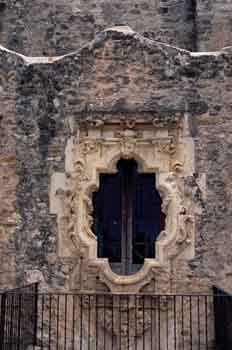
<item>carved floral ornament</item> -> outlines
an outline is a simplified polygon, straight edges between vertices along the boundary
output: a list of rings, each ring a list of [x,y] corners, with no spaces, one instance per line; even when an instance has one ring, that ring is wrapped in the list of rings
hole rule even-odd
[[[150,114],[142,116],[143,113],[139,113],[137,116],[131,117],[132,116],[127,117],[122,112],[122,115],[112,119],[112,116],[104,114],[104,116],[97,115],[93,115],[90,117],[87,116],[86,118],[79,120],[79,124],[80,128],[86,128],[88,129],[93,127],[96,128],[100,128],[106,125],[109,125],[109,120],[112,125],[120,125],[120,129],[133,129],[139,126],[147,124],[156,128],[166,128],[164,127],[173,128],[180,128],[182,121],[182,115],[178,114],[175,116],[155,117],[150,115]]]
[[[127,292],[137,292],[153,278],[153,272],[163,266],[168,266],[171,259],[180,253],[185,254],[186,258],[192,258],[194,254],[194,217],[192,213],[195,209],[188,204],[186,208],[183,187],[183,180],[185,175],[184,162],[184,154],[185,142],[179,120],[174,123],[170,123],[154,120],[131,120],[119,119],[111,122],[91,119],[80,123],[73,144],[72,152],[73,166],[70,172],[70,191],[69,212],[64,215],[69,216],[69,229],[67,233],[70,238],[71,251],[76,250],[76,254],[85,253],[85,258],[91,266],[95,266],[99,273],[100,279],[114,292],[123,292],[125,287]],[[162,209],[166,216],[165,231],[161,232],[156,245],[156,259],[146,259],[142,268],[135,275],[125,276],[117,275],[112,271],[107,259],[97,257],[97,239],[91,229],[93,208],[92,201],[92,193],[99,188],[99,173],[115,173],[117,161],[121,158],[128,159],[132,158],[137,161],[140,173],[149,172],[156,173],[156,186],[162,198]]]

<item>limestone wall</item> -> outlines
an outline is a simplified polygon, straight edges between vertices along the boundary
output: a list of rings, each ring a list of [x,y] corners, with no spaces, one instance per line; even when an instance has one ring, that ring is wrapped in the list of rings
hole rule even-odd
[[[42,56],[60,55],[78,49],[86,42],[93,39],[96,33],[107,27],[121,24],[130,26],[136,31],[147,37],[194,51],[214,51],[231,44],[231,0],[225,0],[155,0],[151,1],[145,0],[126,0],[122,1],[112,0],[71,0],[67,1],[61,0],[36,0],[32,2],[28,0],[0,0],[0,40],[2,44],[11,49],[16,50],[27,55]]]
[[[0,122],[0,289],[6,286],[14,286],[16,282],[15,265],[15,249],[10,247],[9,242],[13,239],[14,235],[15,229],[19,221],[16,210],[16,204],[17,200],[16,195],[16,188],[18,183],[18,179],[16,171],[17,164],[16,157],[15,139],[16,123],[15,119],[17,86],[16,79],[16,70],[15,68],[18,62],[15,56],[2,51],[1,53],[0,84],[0,99],[1,103]]]
[[[194,49],[195,34],[194,33],[194,16],[195,9],[194,4],[194,0],[173,0],[165,1],[161,0],[147,1],[141,0],[137,1],[131,0],[119,1],[113,0],[103,0],[99,1],[91,0],[71,0],[67,1],[61,0],[36,0],[32,2],[28,0],[9,1],[1,0],[0,13],[2,17],[1,42],[7,47],[29,55],[60,55],[78,49],[86,42],[94,38],[95,34],[107,27],[120,24],[129,25],[135,30],[151,38],[173,44],[190,49]]]
[[[232,41],[231,30],[231,16],[232,4],[230,0],[219,0],[215,1],[211,0],[197,0],[197,10],[196,23],[197,33],[198,51],[212,51],[219,50],[226,46],[230,46]]]
[[[32,60],[1,49],[0,60],[3,79],[1,92],[2,104],[1,133],[1,185],[0,189],[1,203],[1,282],[3,287],[28,283],[40,279],[44,287],[71,289],[70,280],[75,273],[75,289],[90,290],[97,289],[106,290],[107,288],[99,278],[99,271],[83,258],[82,254],[63,258],[58,255],[58,232],[56,215],[51,213],[50,206],[51,177],[55,172],[64,173],[67,159],[67,142],[76,133],[77,121],[89,114],[94,117],[117,118],[119,114],[127,118],[137,115],[157,117],[162,119],[179,117],[184,120],[189,119],[189,133],[194,140],[196,151],[196,173],[185,179],[186,196],[190,196],[196,204],[196,220],[195,257],[189,261],[182,253],[172,258],[168,270],[165,265],[154,275],[154,279],[147,289],[154,291],[208,291],[208,287],[214,283],[231,291],[231,188],[230,184],[231,172],[231,123],[230,119],[231,107],[231,49],[225,50],[217,54],[194,54],[162,44],[150,41],[125,28],[103,32],[81,50],[64,57]]]

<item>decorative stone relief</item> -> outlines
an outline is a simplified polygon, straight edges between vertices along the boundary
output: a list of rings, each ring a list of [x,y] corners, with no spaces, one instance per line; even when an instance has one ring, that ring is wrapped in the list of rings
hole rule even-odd
[[[163,266],[168,266],[171,259],[184,251],[187,260],[194,257],[195,223],[194,214],[195,210],[194,203],[189,195],[186,201],[184,182],[186,176],[191,176],[194,169],[194,152],[193,141],[186,130],[186,124],[181,117],[161,119],[157,118],[142,118],[126,119],[120,116],[118,119],[108,120],[101,118],[88,118],[78,124],[76,135],[67,146],[66,156],[68,160],[66,164],[66,174],[53,174],[51,188],[51,211],[57,216],[59,236],[58,241],[58,252],[61,258],[83,256],[86,265],[94,267],[98,274],[97,278],[104,282],[112,292],[138,292],[154,278],[154,274]],[[162,198],[162,208],[166,216],[165,231],[161,232],[156,245],[156,259],[146,259],[142,268],[132,276],[119,276],[111,270],[108,259],[97,257],[97,239],[91,229],[93,208],[92,201],[92,193],[99,188],[99,173],[115,173],[117,161],[121,158],[128,159],[132,158],[136,160],[141,173],[146,172],[156,173],[156,186]],[[75,270],[70,277],[72,287],[75,286]],[[186,155],[185,148],[192,151]]]

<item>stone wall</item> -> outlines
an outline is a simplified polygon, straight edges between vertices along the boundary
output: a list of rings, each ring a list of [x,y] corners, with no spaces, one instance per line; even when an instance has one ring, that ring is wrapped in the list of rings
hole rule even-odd
[[[118,1],[106,0],[97,1],[93,0],[72,0],[68,1],[60,0],[35,0],[32,5],[31,1],[27,0],[2,0],[0,10],[2,17],[1,40],[2,44],[9,48],[28,55],[46,56],[59,55],[78,49],[85,43],[93,39],[96,33],[108,27],[121,24],[125,25],[129,25],[135,30],[151,38],[155,39],[189,49],[195,49],[195,0],[180,0],[170,1],[156,0],[152,1],[140,0],[137,1],[131,0]]]
[[[194,140],[196,151],[196,173],[185,180],[186,195],[192,198],[199,210],[195,213],[197,220],[195,250],[195,258],[189,261],[180,253],[170,262],[170,270],[164,266],[154,278],[155,284],[149,286],[150,290],[156,290],[155,285],[161,286],[159,290],[179,291],[206,290],[212,284],[217,284],[231,291],[231,190],[230,181],[232,169],[230,165],[232,144],[230,115],[231,111],[231,50],[227,49],[217,54],[194,54],[171,46],[150,41],[126,28],[115,29],[99,33],[93,42],[73,54],[58,58],[30,59],[2,49],[0,55],[2,76],[1,89],[2,107],[1,126],[1,182],[5,185],[0,187],[1,205],[1,262],[1,287],[24,284],[38,280],[42,281],[42,286],[46,287],[70,289],[70,277],[77,266],[81,272],[77,276],[75,289],[104,289],[105,287],[98,278],[98,272],[92,268],[79,256],[62,258],[57,255],[57,216],[50,213],[50,197],[51,176],[56,172],[64,173],[66,156],[65,151],[67,140],[76,133],[77,121],[89,115],[99,114],[112,119],[120,114],[130,118],[137,113],[156,116],[162,119],[179,117],[190,120],[190,133]]]
[[[16,204],[16,189],[18,182],[18,178],[16,170],[17,165],[16,156],[15,139],[16,121],[15,123],[16,97],[16,70],[17,60],[14,55],[8,55],[6,52],[2,51],[1,56],[1,61],[0,96],[1,105],[0,124],[1,131],[0,132],[0,184],[0,288],[4,286],[11,286],[15,285],[15,280],[16,276],[15,271],[15,249],[11,250],[8,243],[13,237],[19,218],[17,215],[15,208]]]
[[[231,33],[231,25],[232,27],[231,16],[232,4],[230,0],[219,0],[215,1],[211,0],[197,0],[197,8],[196,25],[197,31],[198,43],[197,47],[198,51],[215,51],[231,45],[232,38]]]
[[[77,49],[90,40],[94,38],[95,34],[107,27],[121,24],[129,26],[146,37],[194,51],[217,50],[229,45],[231,41],[231,1],[193,0],[155,0],[151,1],[145,0],[126,0],[122,1],[110,0],[97,1],[93,0],[55,0],[51,1],[45,0],[36,0],[32,2],[28,0],[1,0],[0,5],[0,39],[2,44],[8,48],[32,56],[48,56],[61,55]]]

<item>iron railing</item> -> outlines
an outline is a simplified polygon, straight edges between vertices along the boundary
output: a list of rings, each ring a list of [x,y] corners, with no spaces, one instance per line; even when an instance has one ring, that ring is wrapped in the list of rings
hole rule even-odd
[[[0,350],[24,350],[31,346],[45,350],[173,350],[231,350],[230,335],[232,304],[232,297],[216,290],[210,295],[171,295],[139,294],[135,295],[115,294],[42,294],[18,291],[7,292],[5,308],[1,308],[5,316],[1,318],[1,327]]]
[[[0,307],[1,305],[0,324],[0,350],[23,350],[30,345],[36,346],[37,324],[37,305],[38,307],[37,298],[38,284],[36,283],[22,288],[15,289],[1,293],[1,300]]]

